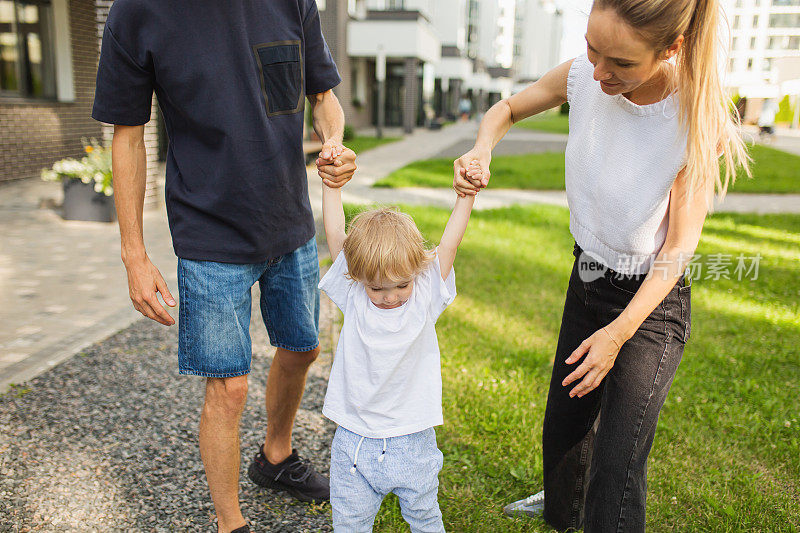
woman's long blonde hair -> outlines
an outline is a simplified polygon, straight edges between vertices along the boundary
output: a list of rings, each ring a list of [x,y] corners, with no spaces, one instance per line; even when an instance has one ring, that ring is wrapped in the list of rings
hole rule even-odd
[[[710,193],[715,190],[722,199],[735,178],[737,166],[750,176],[749,158],[739,122],[733,117],[731,111],[732,102],[722,85],[718,68],[718,55],[720,42],[719,29],[721,14],[720,0],[595,0],[594,7],[613,10],[648,42],[652,43],[657,53],[672,45],[681,34],[685,38],[676,58],[677,74],[676,86],[679,98],[679,118],[688,135],[685,172],[688,180],[690,193],[698,190]],[[720,173],[720,154],[724,159],[725,173]]]

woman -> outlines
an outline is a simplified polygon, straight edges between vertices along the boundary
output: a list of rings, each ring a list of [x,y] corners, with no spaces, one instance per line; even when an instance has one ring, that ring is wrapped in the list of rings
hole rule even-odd
[[[738,164],[749,174],[748,159],[738,126],[732,121],[717,70],[717,29],[721,10],[717,0],[595,0],[586,32],[587,54],[556,67],[527,89],[491,107],[482,121],[474,148],[454,162],[454,187],[459,194],[474,194],[488,183],[491,150],[514,122],[569,101],[570,131],[566,154],[566,185],[576,257],[568,287],[545,415],[543,434],[544,491],[506,507],[508,513],[543,514],[546,521],[559,530],[584,528],[588,531],[643,531],[645,526],[646,464],[659,415],[690,333],[690,288],[683,271],[695,250],[715,190],[723,196]],[[479,161],[484,172],[467,168],[473,158]],[[720,178],[719,155],[725,157],[726,173]]]

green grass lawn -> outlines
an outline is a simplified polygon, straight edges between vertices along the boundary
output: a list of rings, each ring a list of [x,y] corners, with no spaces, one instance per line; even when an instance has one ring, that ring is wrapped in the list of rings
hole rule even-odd
[[[565,185],[564,178],[564,155],[561,151],[535,154],[503,156],[493,157],[491,164],[491,188],[545,189],[563,190]],[[453,159],[431,159],[429,160],[417,161],[399,169],[375,183],[374,187],[451,187],[453,180]]]
[[[550,112],[552,113],[545,113],[528,118],[519,122],[514,125],[516,127],[533,130],[555,133],[561,133],[565,134],[569,133],[568,115],[564,115]]]
[[[715,215],[707,221],[698,254],[762,255],[757,280],[694,280],[692,336],[661,416],[649,464],[648,531],[797,531],[800,523],[800,291],[800,216]],[[533,206],[474,212],[455,264],[458,296],[437,324],[442,360],[445,425],[436,430],[445,459],[439,497],[447,530],[461,532],[511,532],[550,531],[538,520],[508,519],[502,515],[502,505],[542,489],[541,430],[551,367],[572,258],[567,209],[549,206]],[[438,243],[449,213],[439,208],[406,208],[431,243]],[[385,500],[376,525],[376,532],[406,531],[395,497]]]
[[[749,150],[754,162],[752,167],[753,179],[742,177],[729,189],[733,192],[764,193],[800,193],[800,156],[792,154],[763,145],[752,145]]]
[[[357,154],[358,154],[381,145],[397,141],[399,137],[388,137],[378,138],[374,136],[354,136],[356,137],[342,143],[347,147],[353,150]]]
[[[493,157],[491,164],[491,188],[509,188],[551,190],[564,190],[564,153],[546,153]],[[764,193],[800,193],[800,156],[781,151],[767,146],[753,145],[750,152],[753,159],[753,180],[742,176],[729,188],[729,192]],[[410,187],[414,186],[435,187],[451,187],[453,178],[453,161],[449,159],[431,159],[412,163],[396,171],[376,183],[375,187]]]

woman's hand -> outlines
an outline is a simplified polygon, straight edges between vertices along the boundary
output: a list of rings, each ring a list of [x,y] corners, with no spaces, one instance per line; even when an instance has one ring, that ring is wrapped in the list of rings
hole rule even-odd
[[[584,361],[570,374],[563,380],[562,385],[567,386],[584,377],[569,393],[570,397],[577,397],[581,398],[599,386],[602,381],[613,366],[622,345],[603,327],[581,343],[581,344],[566,360],[566,364],[574,364],[586,355]]]
[[[463,197],[467,195],[476,195],[481,188],[485,188],[488,184],[490,176],[489,166],[491,161],[491,151],[474,148],[469,151],[454,161],[454,177],[453,186],[459,196]],[[473,161],[477,161],[479,169],[474,168],[470,172],[470,165]]]

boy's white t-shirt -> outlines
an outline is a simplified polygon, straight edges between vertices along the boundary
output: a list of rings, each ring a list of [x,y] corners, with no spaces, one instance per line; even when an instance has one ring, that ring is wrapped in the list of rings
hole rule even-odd
[[[392,309],[380,309],[371,302],[363,284],[345,277],[348,270],[344,253],[340,253],[318,285],[343,312],[344,318],[323,408],[324,416],[349,430],[367,438],[388,438],[417,432],[443,423],[442,408],[440,355],[434,323],[456,296],[455,275],[452,269],[445,282],[442,278],[437,255],[428,268],[415,278],[411,296],[403,305]]]

